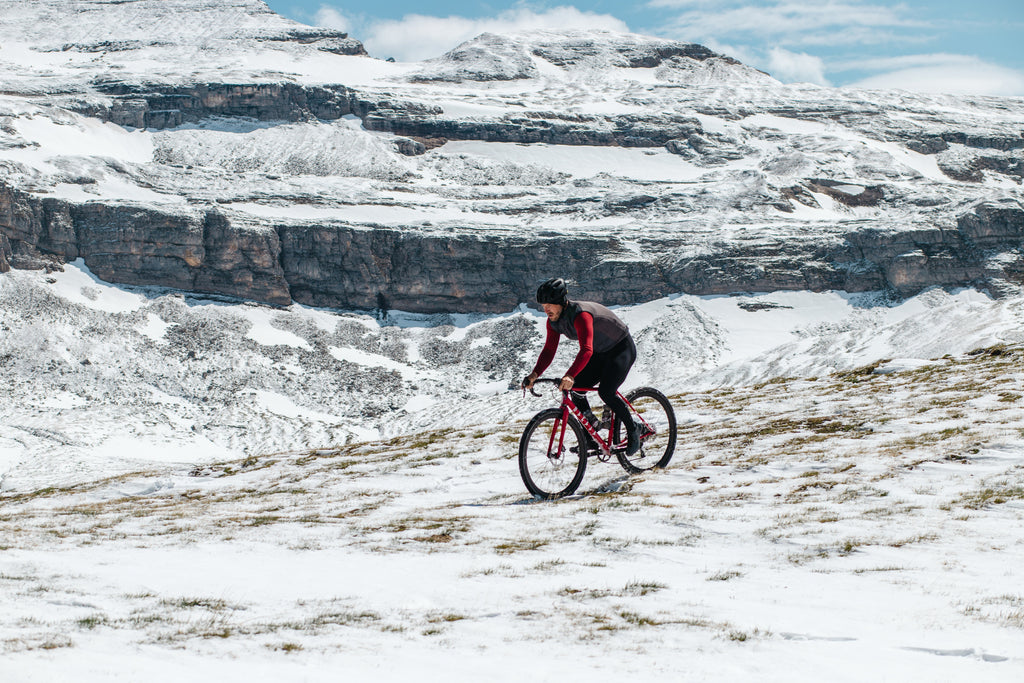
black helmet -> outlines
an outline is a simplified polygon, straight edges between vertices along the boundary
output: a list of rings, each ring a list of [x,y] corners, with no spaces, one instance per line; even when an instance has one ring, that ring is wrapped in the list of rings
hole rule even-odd
[[[568,301],[566,284],[564,280],[560,278],[554,278],[545,282],[538,288],[536,297],[538,303],[543,304],[547,303],[549,304],[566,305]]]

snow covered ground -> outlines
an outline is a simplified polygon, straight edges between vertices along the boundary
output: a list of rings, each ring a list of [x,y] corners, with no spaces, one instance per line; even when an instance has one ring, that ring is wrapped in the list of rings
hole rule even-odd
[[[615,464],[592,462],[579,495],[556,503],[535,502],[524,492],[515,461],[517,438],[528,416],[550,402],[507,390],[527,370],[540,344],[541,317],[527,308],[501,316],[373,316],[300,307],[277,309],[103,284],[78,263],[59,273],[16,271],[0,276],[0,360],[8,399],[0,406],[1,594],[8,608],[0,619],[5,680],[179,680],[198,671],[227,680],[334,680],[339,676],[396,680],[620,678],[623,674],[684,680],[1019,680],[1024,673],[1024,601],[1017,569],[1024,558],[1024,374],[1020,370],[1024,299],[935,290],[900,304],[865,295],[791,293],[705,298],[682,296],[621,309],[643,352],[630,384],[653,383],[671,393],[680,421],[680,447],[667,471],[628,478]]]
[[[261,454],[220,463],[150,462],[131,473],[97,474],[71,485],[4,492],[0,589],[8,606],[0,622],[6,680],[56,679],[173,681],[200,671],[225,680],[454,679],[485,677],[491,680],[660,677],[676,680],[1019,680],[1024,673],[1024,602],[1017,570],[1024,558],[1024,466],[1021,349],[1000,347],[923,364],[900,360],[850,372],[690,391],[673,396],[680,422],[680,449],[667,471],[628,478],[615,464],[592,463],[579,496],[553,503],[531,501],[519,481],[514,455],[521,419],[440,428],[387,439]],[[549,402],[532,399],[521,415]]]

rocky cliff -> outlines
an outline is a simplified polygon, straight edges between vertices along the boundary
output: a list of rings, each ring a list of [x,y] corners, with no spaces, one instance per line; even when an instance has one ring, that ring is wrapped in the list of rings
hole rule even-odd
[[[1024,233],[1024,209],[1017,201],[981,202],[948,226],[900,230],[864,229],[800,238],[767,238],[761,235],[722,241],[702,254],[686,255],[686,240],[655,240],[643,246],[643,258],[616,237],[511,236],[470,234],[427,234],[380,226],[271,224],[234,220],[215,208],[204,211],[170,212],[129,204],[73,204],[0,187],[0,221],[5,239],[0,244],[0,267],[38,268],[80,258],[103,280],[135,285],[152,285],[219,294],[284,305],[293,301],[316,306],[371,309],[394,308],[416,312],[497,312],[509,310],[526,298],[535,283],[555,271],[578,283],[575,292],[619,304],[648,300],[680,292],[703,294],[785,290],[843,290],[852,292],[891,289],[904,296],[934,285],[988,286],[996,282],[1024,282],[1024,261],[1019,253]]]
[[[170,287],[264,301],[347,308],[390,307],[418,312],[507,310],[528,298],[536,282],[557,273],[575,281],[575,292],[623,304],[681,292],[704,294],[790,289],[892,290],[904,296],[932,286],[1006,287],[1021,280],[1024,158],[1024,102],[1010,98],[941,97],[789,86],[701,46],[625,34],[556,32],[481,37],[437,59],[418,64],[394,64],[372,59],[349,37],[285,22],[256,1],[194,2],[56,3],[6,3],[0,21],[0,43],[21,48],[1,66],[15,74],[0,101],[0,269],[50,267],[81,257],[97,276],[112,282]],[[47,17],[55,31],[24,30]],[[171,8],[180,26],[166,32]]]

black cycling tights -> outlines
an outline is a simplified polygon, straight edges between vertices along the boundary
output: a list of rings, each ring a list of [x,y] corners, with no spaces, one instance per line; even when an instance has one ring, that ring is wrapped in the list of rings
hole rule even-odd
[[[626,403],[615,394],[626,378],[636,358],[636,347],[631,337],[627,337],[607,352],[594,354],[586,365],[575,378],[574,385],[580,387],[597,387],[599,395],[603,402],[612,409],[617,419],[624,427],[629,428],[634,424]],[[586,413],[591,410],[585,394],[573,394],[573,401],[582,412]]]

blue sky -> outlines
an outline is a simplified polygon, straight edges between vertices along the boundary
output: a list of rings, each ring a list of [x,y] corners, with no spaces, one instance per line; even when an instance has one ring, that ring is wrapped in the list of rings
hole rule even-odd
[[[783,82],[809,82],[823,85],[898,88],[924,91],[1024,96],[1024,0],[906,0],[897,3],[884,0],[648,0],[632,3],[597,0],[554,2],[447,0],[377,0],[371,3],[345,0],[266,0],[272,10],[295,21],[345,30],[364,43],[371,55],[407,61],[433,57],[484,31],[503,32],[535,28],[598,28],[633,32],[703,44],[768,72]]]

